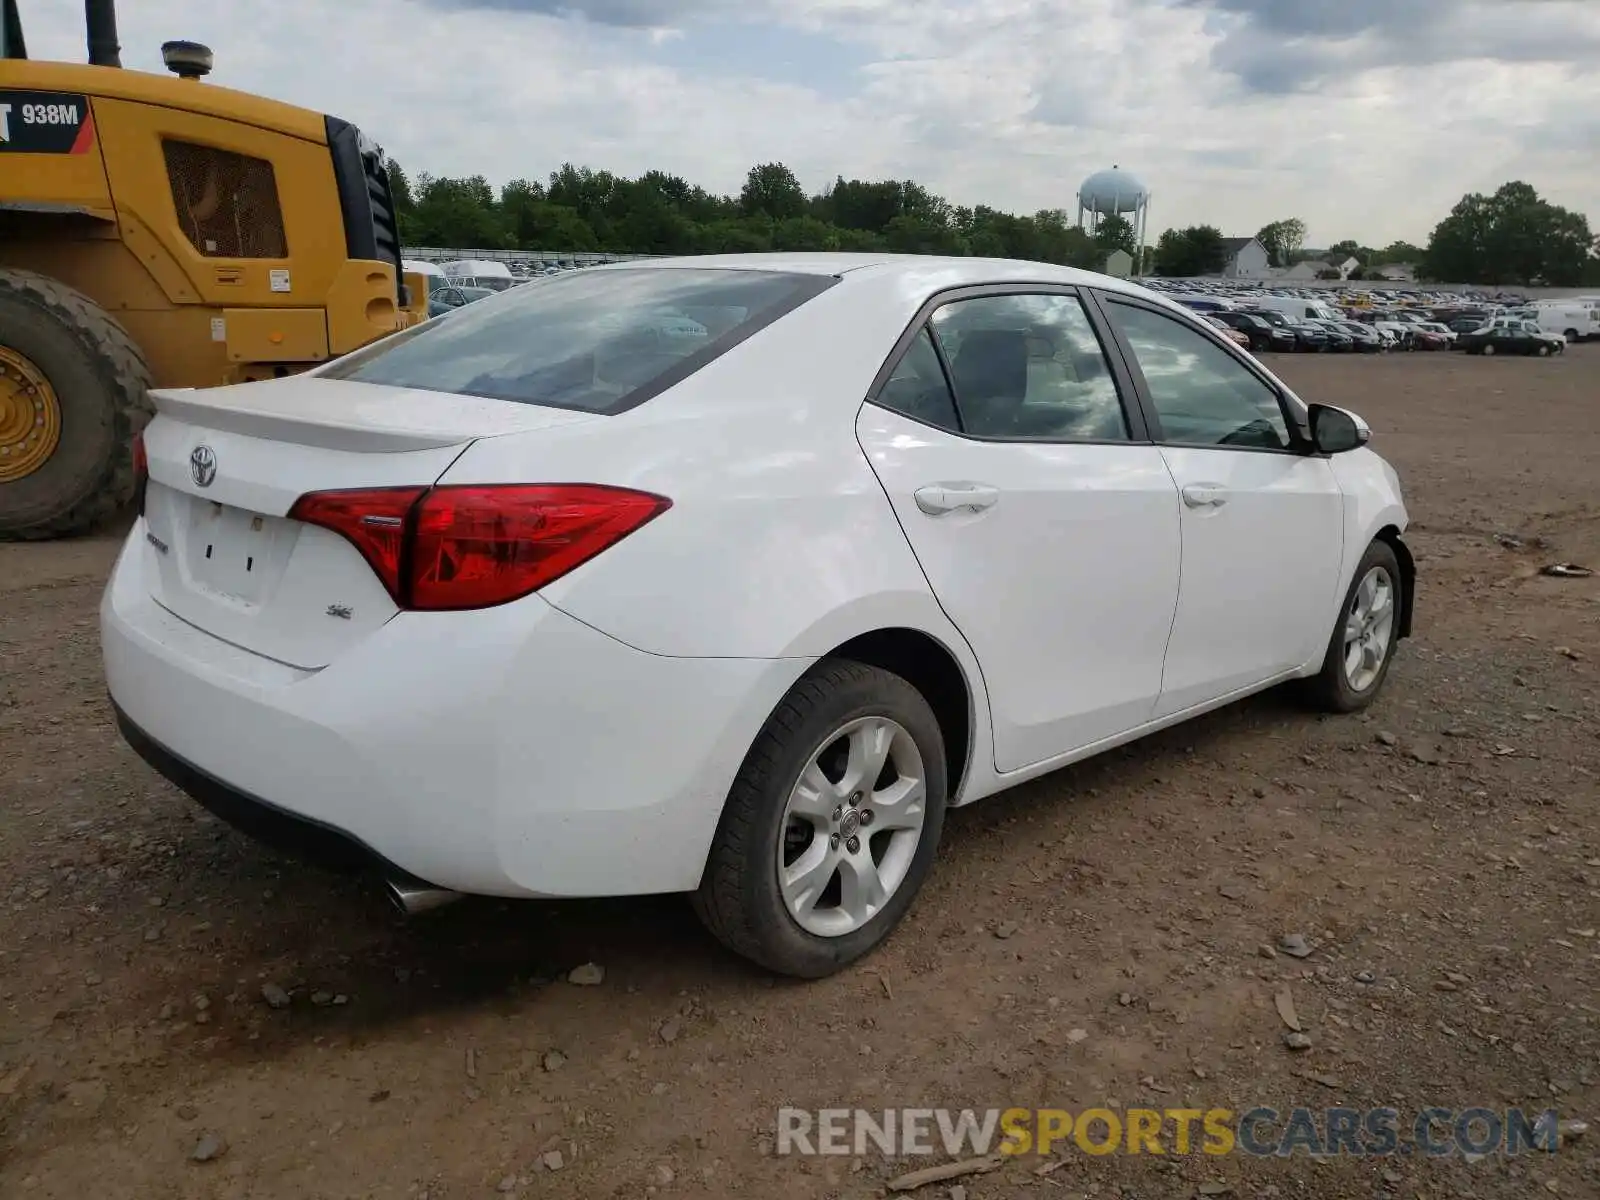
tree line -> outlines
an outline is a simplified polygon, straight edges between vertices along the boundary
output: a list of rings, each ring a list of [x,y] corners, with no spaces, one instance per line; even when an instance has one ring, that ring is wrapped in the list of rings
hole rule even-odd
[[[985,206],[958,207],[913,181],[837,180],[821,194],[808,195],[789,168],[778,162],[752,167],[738,197],[721,196],[669,173],[653,170],[635,179],[566,163],[545,182],[514,180],[495,191],[482,175],[463,179],[419,175],[413,183],[392,159],[388,168],[405,245],[669,254],[781,251],[880,251],[1021,258],[1099,269],[1112,249],[1135,250],[1132,226],[1121,218],[1104,222],[1097,239],[1078,228],[1064,210],[1044,210],[1030,216],[1011,215]]]
[[[495,190],[484,177],[409,177],[393,159],[388,164],[403,243],[466,248],[677,254],[778,251],[879,251],[1017,258],[1101,270],[1114,249],[1137,255],[1135,230],[1124,217],[1104,217],[1093,236],[1059,208],[1019,216],[984,206],[957,206],[914,181],[837,179],[822,192],[810,195],[782,162],[754,165],[737,196],[720,195],[664,171],[649,171],[635,179],[566,163],[544,182],[517,179]],[[1343,240],[1324,252],[1335,264],[1355,256],[1366,273],[1390,263],[1414,264],[1420,277],[1448,282],[1571,285],[1600,281],[1596,242],[1583,216],[1544,202],[1526,183],[1508,183],[1492,196],[1469,195],[1438,225],[1426,249],[1399,242],[1379,250]],[[1145,252],[1146,270],[1174,277],[1220,272],[1226,259],[1221,230],[1205,225],[1166,230]],[[1291,218],[1270,223],[1257,233],[1274,266],[1288,266],[1307,257],[1304,222]]]

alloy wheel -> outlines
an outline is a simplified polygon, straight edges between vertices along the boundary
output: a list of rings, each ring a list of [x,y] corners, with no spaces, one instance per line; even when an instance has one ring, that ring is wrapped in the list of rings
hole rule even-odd
[[[1389,652],[1395,615],[1395,588],[1388,569],[1376,565],[1368,571],[1355,591],[1346,618],[1344,637],[1344,670],[1348,685],[1355,692],[1365,692],[1377,682]]]
[[[907,877],[923,833],[927,796],[923,757],[910,733],[896,721],[878,715],[852,719],[824,739],[796,780],[786,806],[776,853],[779,888],[789,915],[807,932],[820,937],[839,937],[859,929],[879,914]]]

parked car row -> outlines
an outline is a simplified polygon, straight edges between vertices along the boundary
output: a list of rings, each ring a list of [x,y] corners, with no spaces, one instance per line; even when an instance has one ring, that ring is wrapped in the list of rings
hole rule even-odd
[[[404,260],[401,268],[408,273],[424,275],[428,281],[428,317],[439,317],[465,305],[517,286],[583,269],[589,264],[580,264],[568,259],[508,264],[497,260],[481,259],[459,259],[439,263],[417,260]]]
[[[1547,333],[1560,333],[1568,343],[1600,338],[1600,294],[1533,300],[1505,292],[1494,295],[1471,291],[1460,293],[1416,290],[1378,291],[1346,286],[1323,288],[1268,287],[1239,280],[1185,280],[1149,279],[1144,285],[1175,297],[1180,294],[1247,306],[1265,297],[1324,304],[1365,320],[1435,321],[1450,325],[1456,333],[1482,327],[1489,318],[1507,316],[1531,320]],[[1454,322],[1475,321],[1471,326],[1455,326]]]
[[[1380,353],[1400,345],[1398,335],[1336,315],[1304,316],[1272,307],[1201,310],[1210,323],[1228,330],[1233,340],[1254,352],[1347,352]]]
[[[1547,356],[1562,353],[1569,342],[1600,336],[1600,296],[1526,303],[1519,297],[1500,296],[1505,303],[1455,297],[1430,304],[1441,297],[1420,293],[1408,296],[1411,302],[1378,304],[1335,289],[1264,288],[1236,281],[1150,279],[1144,285],[1201,314],[1241,346],[1253,351],[1370,353],[1463,350],[1476,354],[1508,353]]]

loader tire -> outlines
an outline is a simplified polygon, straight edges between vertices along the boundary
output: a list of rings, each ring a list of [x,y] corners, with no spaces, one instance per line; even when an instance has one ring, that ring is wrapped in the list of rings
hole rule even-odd
[[[53,419],[39,428],[53,431],[57,441],[49,455],[16,478],[0,458],[0,540],[37,540],[85,533],[118,514],[132,499],[136,488],[131,441],[149,419],[151,376],[144,357],[119,322],[87,296],[47,276],[24,270],[0,269],[0,372],[0,430],[15,438],[29,405]],[[6,448],[14,464],[30,449],[26,442],[13,440]]]

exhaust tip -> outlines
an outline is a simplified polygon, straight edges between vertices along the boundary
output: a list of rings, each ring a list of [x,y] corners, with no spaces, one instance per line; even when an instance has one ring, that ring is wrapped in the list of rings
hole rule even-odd
[[[443,907],[463,898],[462,893],[435,887],[419,880],[393,877],[386,880],[386,890],[392,903],[404,916],[414,916]]]

